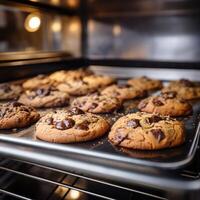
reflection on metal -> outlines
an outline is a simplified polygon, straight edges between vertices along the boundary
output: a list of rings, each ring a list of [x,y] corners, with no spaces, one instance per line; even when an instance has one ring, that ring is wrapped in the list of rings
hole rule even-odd
[[[69,194],[70,198],[70,199],[74,200],[79,198],[80,196],[80,192],[75,190],[71,190]]]
[[[77,8],[79,5],[79,0],[67,0],[67,5],[72,8]]]
[[[51,0],[51,3],[55,5],[59,5],[60,4],[60,0]]]
[[[24,25],[26,30],[29,32],[35,32],[40,28],[41,22],[40,15],[37,13],[32,13],[30,14],[26,17]]]
[[[60,32],[62,28],[61,20],[58,18],[56,18],[52,23],[51,28],[53,32]]]
[[[69,27],[69,31],[73,33],[79,31],[80,29],[80,25],[79,21],[75,20],[74,20],[70,23]]]
[[[89,20],[88,23],[89,32],[93,32],[95,28],[95,24],[94,20]]]
[[[112,31],[114,36],[119,36],[121,34],[122,30],[121,26],[117,24],[113,26],[113,30]]]

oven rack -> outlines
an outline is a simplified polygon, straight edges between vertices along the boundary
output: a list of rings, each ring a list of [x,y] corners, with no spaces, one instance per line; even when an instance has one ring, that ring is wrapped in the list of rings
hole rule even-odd
[[[20,177],[17,179],[28,179],[30,183],[32,181],[36,181],[40,185],[44,185],[49,184],[53,187],[48,192],[47,198],[43,198],[41,199],[54,200],[65,200],[69,199],[70,194],[76,191],[75,193],[80,195],[85,195],[90,196],[85,199],[106,199],[108,200],[121,199],[122,195],[128,199],[132,199],[136,197],[144,199],[157,199],[164,200],[171,199],[170,195],[163,191],[155,190],[149,190],[145,188],[132,187],[118,185],[114,183],[106,182],[102,180],[96,179],[82,175],[77,174],[40,165],[25,161],[11,160],[5,159],[3,158],[0,163],[0,173],[4,174],[3,177],[8,176],[16,177]],[[28,197],[29,193],[25,194],[21,194],[14,192],[11,186],[11,189],[4,188],[5,182],[3,187],[1,182],[0,186],[0,194],[6,195],[16,199],[31,200],[35,198]],[[184,170],[180,172],[180,176],[185,177],[189,180],[195,180],[199,179],[199,173],[194,170],[191,170],[191,166],[189,170]],[[79,182],[85,182],[89,185],[94,185],[98,190],[91,191],[86,188],[82,188],[76,184]],[[58,181],[58,177],[52,177],[53,172],[60,176]],[[62,191],[59,197],[52,197],[61,191]],[[46,178],[43,174],[43,171],[47,173]],[[113,191],[106,194],[105,190],[109,191]],[[119,194],[117,195],[112,196],[112,194]],[[38,173],[34,173],[35,170]],[[20,191],[19,189],[16,191]]]
[[[52,199],[52,195],[54,195],[61,187],[65,192],[60,199],[68,199],[66,196],[72,191],[76,191],[82,194],[88,195],[93,199],[106,199],[108,200],[121,199],[120,196],[114,195],[115,196],[107,196],[112,194],[110,192],[106,195],[103,194],[105,191],[96,192],[81,188],[76,186],[76,182],[84,181],[92,183],[93,186],[95,183],[97,188],[103,188],[109,191],[115,191],[115,194],[122,194],[128,199],[132,199],[133,195],[140,196],[147,199],[158,199],[165,200],[168,198],[161,196],[161,192],[154,193],[140,190],[118,185],[100,180],[91,178],[86,176],[76,174],[59,170],[44,166],[35,164],[29,162],[25,162],[14,160],[3,159],[0,164],[0,172],[5,174],[8,173],[11,177],[16,176],[24,177],[29,179],[29,181],[34,180],[43,184],[50,184],[55,186],[53,190],[48,192],[50,193],[46,199]],[[15,193],[4,188],[0,185],[0,193],[17,198],[18,199],[31,200],[34,198],[27,197],[24,195]],[[61,177],[60,181],[50,178],[44,177],[40,175],[33,173],[35,167],[39,171],[48,171],[51,173],[55,172],[57,174]],[[73,180],[69,183],[68,179]],[[25,169],[26,170],[22,170],[22,168]]]

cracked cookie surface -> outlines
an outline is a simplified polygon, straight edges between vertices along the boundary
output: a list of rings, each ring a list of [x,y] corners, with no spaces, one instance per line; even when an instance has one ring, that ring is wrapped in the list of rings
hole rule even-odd
[[[117,109],[121,107],[121,105],[122,101],[115,97],[111,97],[106,95],[103,95],[95,93],[93,94],[77,98],[72,102],[72,106],[78,107],[86,112],[95,113],[107,113],[112,112]]]
[[[57,90],[51,87],[41,87],[35,90],[29,90],[25,91],[25,93],[21,95],[18,101],[26,105],[28,105],[37,108],[46,108],[63,106],[67,105],[69,101],[69,96],[68,94]]]
[[[152,96],[143,100],[139,103],[138,108],[141,111],[151,113],[155,113],[163,115],[176,116],[183,116],[192,113],[192,106],[187,102],[177,97],[177,93],[175,92],[164,92],[157,96]]]
[[[89,113],[85,113],[81,110],[77,108],[71,108],[71,110],[65,111],[60,111],[56,113],[50,113],[41,118],[36,125],[35,133],[36,137],[42,140],[54,143],[70,143],[88,141],[102,136],[109,130],[110,126],[108,122],[103,118],[99,116]]]
[[[182,122],[162,116],[140,112],[136,112],[138,113],[129,114],[120,118],[116,121],[112,127],[108,137],[111,143],[118,146],[134,149],[147,150],[153,150],[174,147],[180,145],[184,142],[185,138],[184,126]]]
[[[177,92],[177,96],[180,98],[187,100],[197,99],[200,98],[200,85],[196,83],[186,79],[179,79],[181,80],[175,81],[170,82],[168,86],[164,87],[162,91],[165,92],[170,92],[172,91]]]
[[[18,102],[11,102],[13,103],[1,104],[0,107],[0,129],[4,129],[21,128],[28,126],[36,122],[40,117],[39,113],[33,108],[22,104]]]
[[[152,79],[149,78],[145,76],[140,77],[131,79],[130,78],[127,82],[128,84],[138,88],[141,90],[147,91],[151,90],[155,90],[163,88],[162,87],[162,82],[160,80]]]
[[[22,92],[22,87],[20,85],[9,83],[3,83],[1,84],[0,85],[0,100],[6,100],[15,99],[19,97],[19,96]]]

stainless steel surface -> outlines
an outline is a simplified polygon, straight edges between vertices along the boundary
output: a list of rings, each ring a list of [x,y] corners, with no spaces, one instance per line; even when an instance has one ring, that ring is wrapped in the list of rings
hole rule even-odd
[[[141,67],[134,67],[134,65],[133,63],[133,67],[123,67],[125,66],[119,67],[121,66],[115,67],[113,65],[112,67],[108,66],[96,66],[98,65],[90,66],[89,68],[94,71],[98,74],[107,74],[115,77],[122,78],[128,78],[140,76],[146,76],[157,79],[166,80],[175,80],[183,78],[189,79],[197,81],[200,81],[200,70],[190,69],[174,69],[154,68],[145,68],[144,69],[145,65],[141,65]],[[113,67],[114,67],[114,71],[113,68]]]
[[[33,132],[32,126],[30,128],[17,132],[11,135],[0,135],[1,146],[0,150],[1,154],[13,158],[30,162],[35,163],[41,166],[42,165],[70,172],[72,174],[78,174],[83,177],[87,176],[91,178],[91,180],[98,179],[104,179],[99,182],[104,183],[113,181],[117,183],[112,185],[128,184],[132,185],[136,184],[140,186],[145,185],[152,189],[157,189],[175,192],[185,190],[192,190],[197,191],[200,187],[200,180],[198,179],[190,179],[195,175],[186,173],[185,179],[182,175],[176,176],[170,172],[163,173],[157,168],[162,167],[166,169],[168,167],[177,167],[177,162],[168,163],[169,159],[165,162],[159,161],[155,164],[153,159],[149,160],[133,159],[129,157],[124,158],[122,157],[123,153],[118,150],[115,155],[108,155],[111,147],[107,142],[107,138],[102,138],[99,144],[99,140],[82,144],[70,145],[65,145],[51,144],[44,142],[32,140]],[[178,165],[186,164],[193,159],[194,153],[192,151],[192,156],[188,156],[179,162]],[[103,67],[100,67],[98,71],[98,67],[93,69],[98,72],[102,73]],[[126,74],[133,74],[132,71],[127,70]],[[197,142],[199,133],[195,135],[196,140]],[[107,73],[111,68],[105,68],[103,69],[109,69],[103,73]],[[115,67],[113,72],[119,72]],[[189,79],[190,73],[186,71]],[[128,187],[130,192],[132,187]],[[195,146],[197,143],[193,143]],[[108,186],[110,184],[104,184]]]

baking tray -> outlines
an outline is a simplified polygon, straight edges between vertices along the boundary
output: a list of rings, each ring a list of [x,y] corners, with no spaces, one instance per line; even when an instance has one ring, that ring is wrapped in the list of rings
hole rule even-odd
[[[32,149],[33,152],[36,147],[46,151],[46,155],[53,154],[56,150],[56,157],[64,153],[66,156],[66,158],[77,155],[79,159],[87,161],[90,157],[90,161],[96,162],[111,163],[125,164],[127,168],[131,168],[135,165],[141,165],[144,167],[152,167],[168,169],[178,169],[182,168],[187,165],[191,162],[195,154],[198,144],[200,132],[199,116],[200,110],[200,101],[192,101],[191,103],[193,106],[193,114],[189,116],[178,119],[184,122],[186,130],[186,140],[184,144],[179,147],[168,149],[148,151],[146,150],[132,150],[124,148],[117,147],[112,145],[108,140],[106,134],[104,137],[91,141],[82,143],[68,144],[53,144],[45,142],[39,140],[34,137],[34,130],[35,124],[27,128],[15,130],[0,130],[0,141],[9,144],[17,144],[21,146],[19,147],[27,146]],[[111,124],[115,122],[118,118],[126,114],[130,113],[137,112],[137,104],[142,99],[137,99],[124,102],[124,108],[117,111],[111,114],[102,114],[102,116],[108,120]],[[38,111],[43,115],[48,112],[56,109],[39,109]],[[124,77],[119,79],[120,83],[126,80]],[[58,110],[64,108],[55,108]],[[114,69],[116,73],[116,69],[112,68]],[[48,161],[46,164],[48,165]]]

